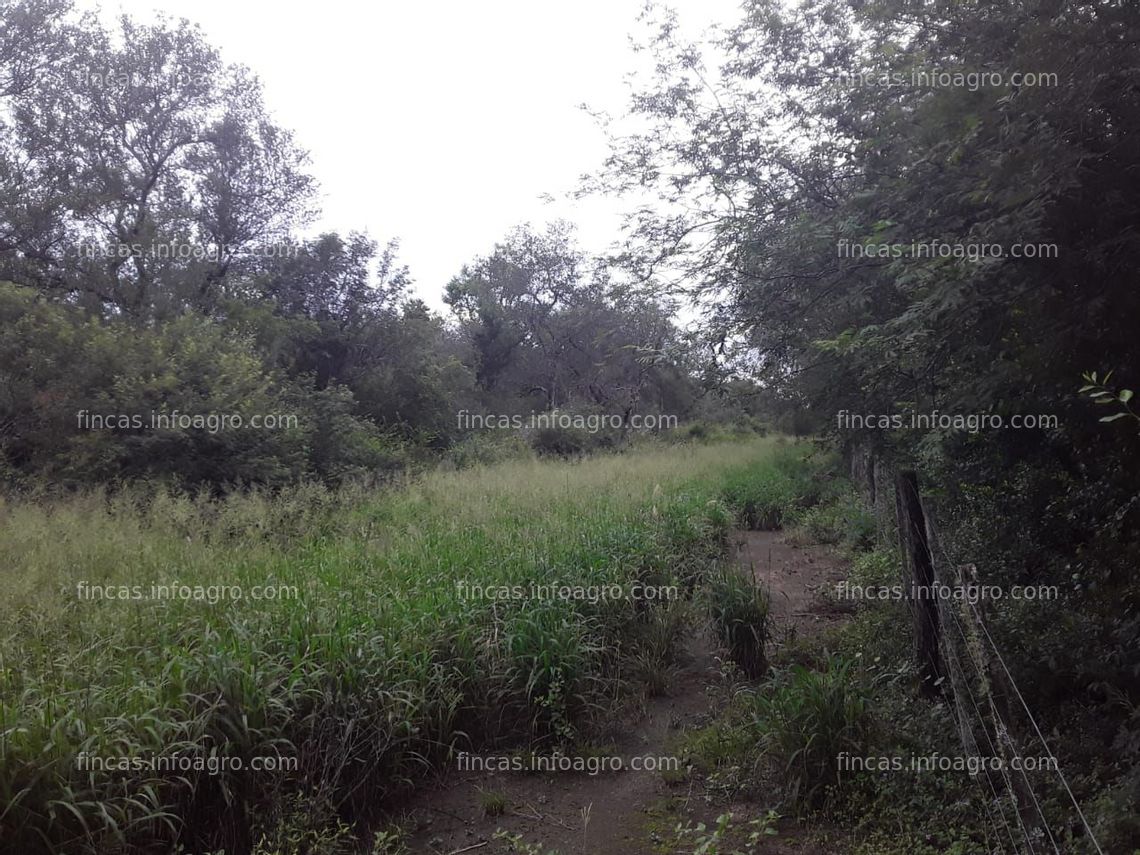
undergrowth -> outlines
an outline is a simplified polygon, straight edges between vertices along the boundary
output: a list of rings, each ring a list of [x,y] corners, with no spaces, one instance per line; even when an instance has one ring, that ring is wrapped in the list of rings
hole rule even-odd
[[[9,559],[9,596],[0,610],[0,838],[10,852],[172,851],[179,844],[193,851],[286,851],[309,831],[310,817],[283,832],[257,823],[299,798],[326,806],[335,830],[354,822],[466,750],[507,742],[548,745],[570,740],[639,671],[659,676],[682,620],[659,604],[627,599],[507,600],[485,590],[554,582],[572,586],[674,583],[684,593],[723,555],[732,523],[751,506],[744,484],[778,479],[782,496],[794,493],[797,450],[774,441],[668,448],[569,463],[520,460],[463,472],[439,472],[384,494],[307,488],[275,495],[253,493],[217,500],[138,488],[55,501],[8,503],[0,510],[0,545]],[[188,586],[241,585],[245,596],[215,600],[80,597],[77,585],[142,586],[175,582]],[[147,761],[175,757],[198,763],[194,771],[150,771]],[[254,601],[253,585],[295,588],[296,596]],[[210,771],[210,759],[239,758],[245,768]],[[277,771],[252,771],[251,761],[265,756],[277,762]],[[122,769],[93,768],[91,758],[130,761]],[[637,651],[641,666],[622,659],[621,650]]]

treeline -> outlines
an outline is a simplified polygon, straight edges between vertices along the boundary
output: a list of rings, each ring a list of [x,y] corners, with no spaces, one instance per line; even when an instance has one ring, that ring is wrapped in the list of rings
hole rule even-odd
[[[666,213],[640,217],[629,253],[647,271],[665,262],[685,271],[715,309],[708,332],[742,363],[799,403],[841,448],[865,447],[923,473],[924,487],[953,537],[944,546],[958,562],[976,562],[983,579],[1001,584],[1056,583],[1067,593],[1063,603],[1003,606],[996,618],[1004,647],[1015,653],[1018,681],[1047,722],[1091,735],[1067,746],[1085,770],[1095,769],[1126,815],[1140,803],[1136,723],[1140,596],[1133,571],[1140,553],[1140,512],[1135,475],[1140,449],[1131,391],[1140,381],[1140,297],[1134,269],[1140,249],[1140,6],[1127,0],[1014,0],[995,4],[954,0],[809,0],[793,4],[751,0],[710,61],[678,37],[673,17],[659,11],[650,41],[659,74],[633,98],[634,132],[620,133],[600,187],[658,193]],[[953,417],[928,429],[882,429],[891,414],[934,414]],[[969,430],[980,414],[1002,417],[1004,429]],[[1009,428],[1015,415],[1045,416],[1034,430]]]
[[[195,27],[185,22],[143,23],[124,17],[110,30],[92,14],[77,15],[66,0],[5,1],[0,44],[0,479],[9,486],[72,485],[155,477],[193,488],[379,477],[457,448],[457,458],[479,457],[501,440],[473,438],[456,413],[600,412],[626,420],[634,413],[667,412],[682,419],[723,409],[699,365],[700,349],[673,325],[670,308],[645,288],[629,288],[576,248],[569,227],[519,228],[458,273],[445,292],[451,315],[442,317],[412,296],[410,272],[398,261],[395,241],[383,245],[360,233],[305,236],[315,214],[315,184],[304,149],[266,110],[258,81],[247,69],[226,64]],[[565,453],[624,439],[621,429],[601,436],[572,430],[529,439],[541,449]]]

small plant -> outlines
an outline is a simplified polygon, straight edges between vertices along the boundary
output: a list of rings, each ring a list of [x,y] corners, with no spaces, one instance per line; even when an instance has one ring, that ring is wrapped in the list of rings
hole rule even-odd
[[[664,695],[669,685],[672,664],[675,660],[677,641],[684,629],[688,618],[688,607],[684,601],[671,601],[666,605],[653,607],[641,613],[638,621],[631,626],[630,639],[629,669],[634,679],[644,686],[646,694],[651,697]]]
[[[314,802],[295,795],[283,801],[268,823],[268,827],[257,830],[253,855],[352,855],[356,848],[351,828],[337,816],[331,805],[324,801]]]
[[[750,580],[732,568],[723,568],[709,579],[707,591],[710,618],[718,638],[726,646],[733,661],[747,677],[755,679],[763,675],[767,669],[766,647],[771,635],[768,594]]]
[[[508,800],[505,794],[499,791],[479,789],[479,802],[483,812],[486,817],[497,817],[501,816],[505,813],[508,806]]]
[[[370,855],[405,855],[410,851],[407,846],[403,830],[398,828],[391,828],[376,832],[373,839],[373,846]]]
[[[1140,415],[1131,408],[1130,402],[1134,396],[1133,389],[1116,389],[1107,385],[1113,372],[1109,372],[1099,379],[1097,372],[1086,372],[1081,375],[1086,384],[1080,388],[1079,392],[1088,395],[1096,404],[1105,405],[1117,405],[1117,412],[1101,417],[1098,421],[1105,422],[1111,422],[1124,418],[1129,418],[1136,422],[1140,423]]]
[[[774,811],[769,810],[764,817],[748,821],[743,828],[735,824],[735,815],[730,812],[719,815],[713,828],[709,828],[704,823],[677,825],[676,830],[679,845],[693,845],[692,855],[751,855],[763,837],[777,835],[775,825],[780,816]],[[739,844],[734,845],[730,841],[746,834]]]
[[[493,835],[493,839],[505,842],[510,852],[520,855],[560,855],[556,850],[548,850],[544,851],[540,845],[526,842],[520,834],[514,834],[498,828]]]
[[[663,782],[668,786],[675,786],[689,782],[692,775],[692,765],[686,765],[673,768],[666,768],[661,771],[661,777]]]

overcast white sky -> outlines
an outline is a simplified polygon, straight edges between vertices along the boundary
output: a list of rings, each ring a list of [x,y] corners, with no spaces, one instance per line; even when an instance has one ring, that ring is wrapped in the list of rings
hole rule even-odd
[[[323,228],[364,231],[382,242],[396,236],[423,298],[438,309],[443,288],[464,262],[487,251],[515,224],[564,217],[578,224],[583,246],[600,251],[617,235],[618,207],[601,199],[575,203],[563,198],[582,173],[595,169],[607,151],[601,134],[579,104],[620,113],[629,93],[623,78],[640,61],[628,44],[644,0],[445,0],[441,2],[336,0],[300,4],[239,0],[89,0],[110,15],[123,11],[146,20],[157,10],[198,23],[228,61],[246,64],[262,78],[270,108],[312,154],[312,170],[322,185]],[[685,29],[694,32],[734,19],[738,0],[673,0]],[[557,198],[553,205],[539,199],[547,192]]]

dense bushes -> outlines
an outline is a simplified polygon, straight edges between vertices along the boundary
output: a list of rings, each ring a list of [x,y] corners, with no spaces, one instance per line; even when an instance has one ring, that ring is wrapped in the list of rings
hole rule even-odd
[[[91,319],[69,306],[40,301],[31,290],[0,285],[0,373],[10,391],[0,403],[0,419],[9,427],[0,438],[0,461],[9,482],[29,487],[45,479],[57,487],[132,479],[163,479],[189,487],[260,484],[276,486],[311,478],[336,483],[347,477],[394,470],[407,459],[401,442],[358,415],[351,392],[342,387],[315,388],[303,378],[291,379],[265,365],[249,338],[203,319],[186,316],[145,329]]]

